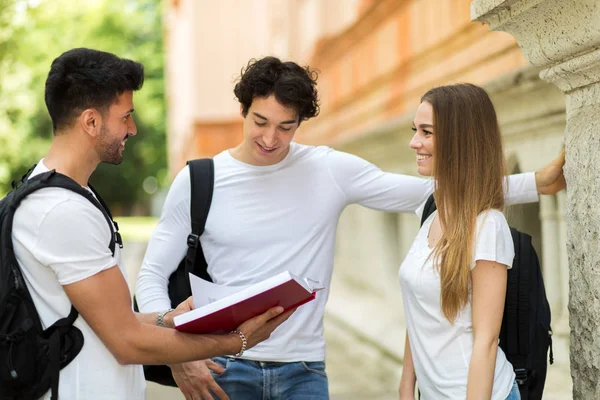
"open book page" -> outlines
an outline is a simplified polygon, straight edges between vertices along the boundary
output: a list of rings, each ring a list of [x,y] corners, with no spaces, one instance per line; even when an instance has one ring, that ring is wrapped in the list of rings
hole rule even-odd
[[[194,307],[198,308],[214,302],[223,298],[239,292],[249,287],[250,286],[233,286],[221,285],[210,282],[200,278],[190,273],[189,273],[191,290],[194,302]]]
[[[292,274],[291,274],[294,279],[300,283],[301,282],[303,283],[303,287],[304,287],[309,291],[313,292],[317,292],[325,289],[325,287],[320,284],[320,282],[309,278],[305,278],[302,280],[298,277]]]

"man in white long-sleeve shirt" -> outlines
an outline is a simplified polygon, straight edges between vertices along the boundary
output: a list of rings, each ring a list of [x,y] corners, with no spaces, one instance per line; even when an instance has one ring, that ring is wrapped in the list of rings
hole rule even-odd
[[[317,295],[316,300],[302,307],[266,341],[244,353],[242,358],[221,358],[172,366],[174,378],[188,399],[287,399],[329,399],[325,369],[325,343],[323,337],[323,316],[332,274],[336,230],[340,214],[347,205],[357,203],[370,208],[391,212],[414,212],[434,190],[432,181],[408,176],[386,173],[361,158],[326,147],[311,147],[291,142],[301,122],[319,114],[315,73],[308,68],[303,68],[292,62],[283,63],[272,56],[249,63],[236,85],[234,92],[241,105],[244,139],[237,147],[214,156],[215,173],[214,192],[205,230],[200,240],[208,265],[208,272],[215,283],[230,285],[246,285],[272,276],[284,270],[319,281],[327,289]],[[186,239],[190,232],[190,171],[186,166],[176,177],[168,194],[160,221],[149,243],[137,284],[137,300],[142,312],[155,312],[171,308],[167,287],[169,278],[187,251]],[[539,172],[510,176],[506,203],[524,203],[537,201],[539,192],[553,192],[561,187],[562,169],[560,165],[552,165]]]

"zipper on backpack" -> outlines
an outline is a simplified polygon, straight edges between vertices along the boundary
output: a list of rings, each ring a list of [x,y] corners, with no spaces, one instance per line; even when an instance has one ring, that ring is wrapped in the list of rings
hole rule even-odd
[[[14,367],[12,359],[12,354],[14,342],[11,341],[10,344],[8,355],[7,363],[10,373],[10,377],[14,380],[15,380],[19,377],[17,372],[15,368]]]

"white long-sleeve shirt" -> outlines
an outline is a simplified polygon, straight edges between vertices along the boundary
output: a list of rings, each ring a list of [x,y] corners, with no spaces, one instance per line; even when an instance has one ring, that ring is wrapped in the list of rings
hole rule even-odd
[[[208,271],[215,283],[231,285],[245,285],[260,281],[285,270],[320,282],[326,289],[318,293],[316,300],[299,308],[294,315],[273,333],[270,339],[245,352],[244,358],[262,361],[321,361],[325,359],[325,343],[323,337],[323,317],[331,280],[336,232],[339,216],[347,205],[356,203],[375,209],[392,212],[414,212],[433,191],[433,180],[384,172],[361,158],[326,147],[314,147],[292,143],[288,155],[279,163],[269,166],[254,166],[238,161],[227,150],[214,157],[215,177],[213,198],[201,243],[208,266]],[[185,167],[176,177],[169,191],[159,223],[150,240],[138,279],[136,297],[142,312],[154,312],[170,308],[167,281],[187,252],[186,239],[191,230],[189,169]],[[524,203],[538,200],[533,173],[516,175],[510,178],[507,203]]]

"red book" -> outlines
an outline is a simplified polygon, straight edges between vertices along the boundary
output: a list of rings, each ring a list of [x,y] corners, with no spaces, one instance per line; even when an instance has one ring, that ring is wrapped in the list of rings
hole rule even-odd
[[[283,307],[286,311],[300,306],[315,299],[316,291],[321,289],[312,288],[307,279],[302,279],[292,274],[288,270],[273,277],[249,286],[241,288],[234,288],[212,284],[190,274],[190,280],[195,304],[198,308],[174,317],[175,329],[184,332],[196,334],[230,332],[246,321],[265,312],[272,307],[279,306]],[[233,293],[217,299],[219,290]]]

